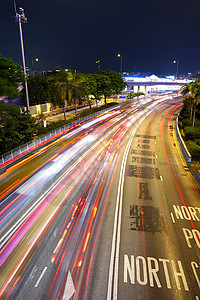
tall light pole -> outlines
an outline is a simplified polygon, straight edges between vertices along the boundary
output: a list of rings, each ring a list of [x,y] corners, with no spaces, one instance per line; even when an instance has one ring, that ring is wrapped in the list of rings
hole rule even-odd
[[[120,53],[118,53],[117,57],[120,58],[120,73],[122,76],[122,54]]]
[[[173,63],[176,64],[176,79],[178,77],[178,73],[179,61],[174,60]]]
[[[35,62],[38,62],[40,60],[38,58],[34,58],[33,60],[32,58],[32,74],[34,77],[35,73]]]
[[[27,18],[25,18],[25,16],[24,9],[20,7],[19,10],[19,12],[16,11],[16,4],[15,7],[16,14],[15,18],[16,22],[20,23],[19,24],[20,39],[21,45],[21,50],[22,58],[23,70],[25,78],[25,86],[26,98],[26,102],[27,110],[29,110],[29,100],[28,91],[27,78],[25,62],[24,47],[23,43],[22,26],[21,24],[22,22],[25,23],[27,22]],[[15,2],[14,3],[15,5]]]
[[[95,61],[97,71],[101,70],[100,69],[100,60],[96,60],[98,61]]]

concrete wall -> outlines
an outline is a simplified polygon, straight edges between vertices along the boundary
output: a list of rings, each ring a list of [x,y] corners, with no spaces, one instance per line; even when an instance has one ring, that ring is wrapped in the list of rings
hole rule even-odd
[[[34,116],[35,116],[42,113],[44,114],[48,114],[48,113],[52,112],[53,104],[51,103],[47,103],[38,105],[32,106],[30,106],[30,113]]]

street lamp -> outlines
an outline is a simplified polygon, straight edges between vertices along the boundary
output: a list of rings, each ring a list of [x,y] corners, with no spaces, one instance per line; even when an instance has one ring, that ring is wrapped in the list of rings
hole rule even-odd
[[[176,79],[178,77],[178,73],[179,61],[174,60],[173,63],[176,64]]]
[[[95,61],[95,63],[97,67],[97,71],[101,70],[100,69],[100,60],[96,60],[98,61]]]
[[[118,53],[117,57],[120,58],[120,73],[122,76],[122,54],[120,53]]]
[[[16,14],[15,19],[19,24],[20,40],[21,44],[22,62],[23,66],[23,70],[25,78],[25,88],[26,98],[27,110],[29,110],[29,100],[28,91],[27,78],[25,62],[24,47],[23,43],[22,26],[21,24],[22,22],[25,23],[27,22],[27,18],[25,18],[25,16],[24,9],[20,7],[19,10],[18,14],[16,10]]]
[[[34,58],[33,60],[32,58],[32,74],[34,77],[35,73],[35,62],[38,62],[40,60],[38,58]]]

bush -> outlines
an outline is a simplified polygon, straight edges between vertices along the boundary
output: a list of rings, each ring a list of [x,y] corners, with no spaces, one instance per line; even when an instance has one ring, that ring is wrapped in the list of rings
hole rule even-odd
[[[190,126],[192,125],[192,123],[189,118],[187,118],[185,119],[184,117],[182,121],[183,127]]]
[[[47,134],[51,131],[55,130],[68,124],[73,122],[79,118],[76,117],[71,118],[66,120],[60,120],[56,122],[53,122],[47,125],[47,127],[44,127],[38,124],[37,125],[37,136],[41,136],[42,135]]]
[[[179,129],[182,129],[183,127],[182,121],[178,120],[178,125]]]
[[[193,143],[189,143],[190,149],[192,156],[193,156],[198,160],[200,161],[200,146],[199,146],[196,144],[192,142]]]
[[[189,140],[193,140],[197,138],[200,138],[200,132],[199,128],[190,126],[186,126],[184,129],[186,139]]]
[[[69,119],[65,120],[60,120],[56,122],[53,122],[47,125],[47,127],[42,127],[41,125],[37,124],[37,134],[35,135],[39,136],[44,135],[49,133],[49,132],[64,126],[75,121],[76,120],[80,118],[82,118],[88,115],[90,115],[98,111],[100,111],[111,106],[118,104],[118,103],[113,102],[111,103],[106,104],[108,105],[104,105],[99,107],[95,107],[91,109],[87,109],[80,112],[79,117],[73,117]]]

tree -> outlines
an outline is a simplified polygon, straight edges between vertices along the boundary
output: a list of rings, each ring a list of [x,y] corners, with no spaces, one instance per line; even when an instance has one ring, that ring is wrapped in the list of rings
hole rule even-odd
[[[120,75],[116,72],[108,70],[99,70],[99,71],[93,74],[93,78],[96,82],[97,83],[93,84],[93,92],[95,97],[101,95],[103,95],[104,96],[105,104],[107,104],[107,97],[115,93],[115,94],[120,92],[125,88],[125,84],[123,80]]]
[[[69,88],[74,99],[75,107],[75,117],[77,114],[77,100],[79,100],[79,105],[80,103],[81,105],[83,97],[85,100],[86,94],[87,96],[89,92],[88,85],[88,77],[83,73],[79,73],[72,71],[71,70],[71,75],[69,78]]]
[[[29,97],[30,105],[35,105],[42,104],[48,102],[49,98],[50,83],[48,80],[48,76],[44,75],[37,75],[35,76],[31,76],[29,77],[27,82],[28,84]],[[24,93],[24,90],[23,91]]]
[[[19,65],[13,62],[14,61],[10,58],[3,57],[1,53],[0,54],[0,96],[4,96],[9,98],[10,99],[21,97],[20,96],[19,86],[24,82],[24,75]]]
[[[194,128],[195,124],[195,120],[196,108],[197,106],[200,102],[200,81],[199,79],[195,79],[195,81],[193,81],[187,84],[183,87],[181,92],[185,97],[184,104],[186,108],[189,107],[190,111],[190,117],[192,121],[192,125]]]
[[[15,148],[32,140],[36,132],[35,119],[31,115],[31,114],[27,112],[20,114],[20,110],[19,106],[7,104],[3,101],[0,101],[0,154],[3,154]]]
[[[102,94],[102,93],[99,88],[98,85],[98,77],[97,73],[95,73],[88,76],[88,84],[89,94],[93,95],[96,101],[96,106],[97,104],[97,100],[100,100],[100,98]]]
[[[70,73],[63,69],[60,69],[55,78],[56,82],[55,84],[57,88],[59,94],[62,102],[63,104],[64,119],[66,120],[66,98],[67,92],[69,85],[69,77],[71,77]]]
[[[193,119],[192,123],[193,127],[195,126],[195,122],[196,108],[197,106],[200,102],[200,80],[198,79],[195,80],[195,81],[191,83],[192,87],[193,101],[193,107],[194,105],[193,114]]]

